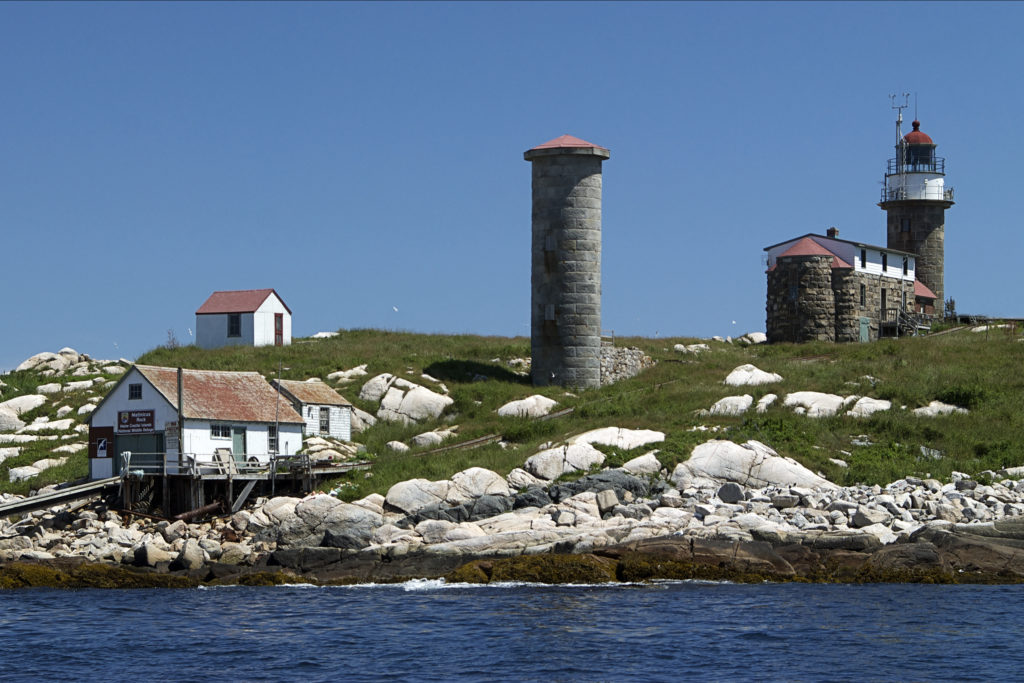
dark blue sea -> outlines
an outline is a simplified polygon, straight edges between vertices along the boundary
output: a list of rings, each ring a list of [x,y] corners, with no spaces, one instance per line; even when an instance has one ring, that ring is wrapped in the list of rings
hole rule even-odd
[[[895,681],[970,681],[1015,680],[1024,678],[1024,586],[818,585],[743,585],[683,581],[638,585],[556,587],[524,584],[469,586],[417,580],[406,584],[319,588],[216,588],[189,590],[29,590],[0,592],[0,680],[35,681],[543,681]]]

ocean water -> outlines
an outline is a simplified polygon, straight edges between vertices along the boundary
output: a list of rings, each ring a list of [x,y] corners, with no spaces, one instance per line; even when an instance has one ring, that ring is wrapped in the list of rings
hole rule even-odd
[[[768,681],[1016,680],[1024,676],[1024,586],[825,585],[668,582],[641,585],[551,586],[516,584],[480,586],[447,585],[439,581],[415,581],[404,584],[343,587],[233,587],[187,590],[28,590],[0,592],[0,680],[5,681],[485,681]]]

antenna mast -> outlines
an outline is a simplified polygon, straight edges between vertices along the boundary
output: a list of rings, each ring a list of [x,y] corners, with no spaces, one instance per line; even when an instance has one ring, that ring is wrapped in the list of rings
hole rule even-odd
[[[902,104],[899,103],[897,94],[890,94],[891,108],[898,110],[898,117],[896,122],[897,136],[897,171],[900,176],[900,185],[899,190],[901,194],[905,191],[905,171],[904,167],[905,157],[905,142],[902,135],[902,110],[909,106],[909,93],[901,93],[903,100]]]

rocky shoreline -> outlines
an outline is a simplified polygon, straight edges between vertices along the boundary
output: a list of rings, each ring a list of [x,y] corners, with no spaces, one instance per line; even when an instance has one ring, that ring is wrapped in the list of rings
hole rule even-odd
[[[758,442],[708,441],[669,474],[651,450],[617,468],[601,469],[605,457],[595,443],[630,450],[664,439],[659,433],[606,428],[575,437],[567,444],[545,448],[505,477],[481,468],[470,468],[445,481],[412,480],[349,504],[327,494],[261,500],[256,508],[198,524],[125,517],[99,503],[39,511],[14,522],[0,519],[0,589],[29,586],[88,587],[194,586],[203,584],[358,583],[430,578],[477,583],[512,580],[567,583],[669,579],[844,582],[885,581],[930,582],[1018,582],[1024,579],[1024,486],[1018,470],[992,474],[991,484],[955,474],[952,482],[906,477],[883,487],[838,487]]]

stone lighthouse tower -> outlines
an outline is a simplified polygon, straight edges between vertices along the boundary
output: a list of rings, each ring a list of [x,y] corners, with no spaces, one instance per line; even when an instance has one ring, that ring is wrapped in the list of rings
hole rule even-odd
[[[532,381],[539,386],[554,384],[579,388],[595,388],[601,385],[600,351],[601,341],[601,272],[602,162],[610,156],[606,149],[567,134],[526,151],[523,158],[532,163],[532,280],[531,315]]]
[[[889,248],[914,253],[916,257],[916,278],[936,294],[936,312],[941,315],[944,307],[944,214],[953,204],[953,189],[945,186],[944,158],[935,156],[936,145],[930,137],[920,130],[920,121],[913,120],[913,131],[901,136],[902,113],[900,109],[897,126],[896,158],[889,159],[879,206],[887,213],[887,244]]]

